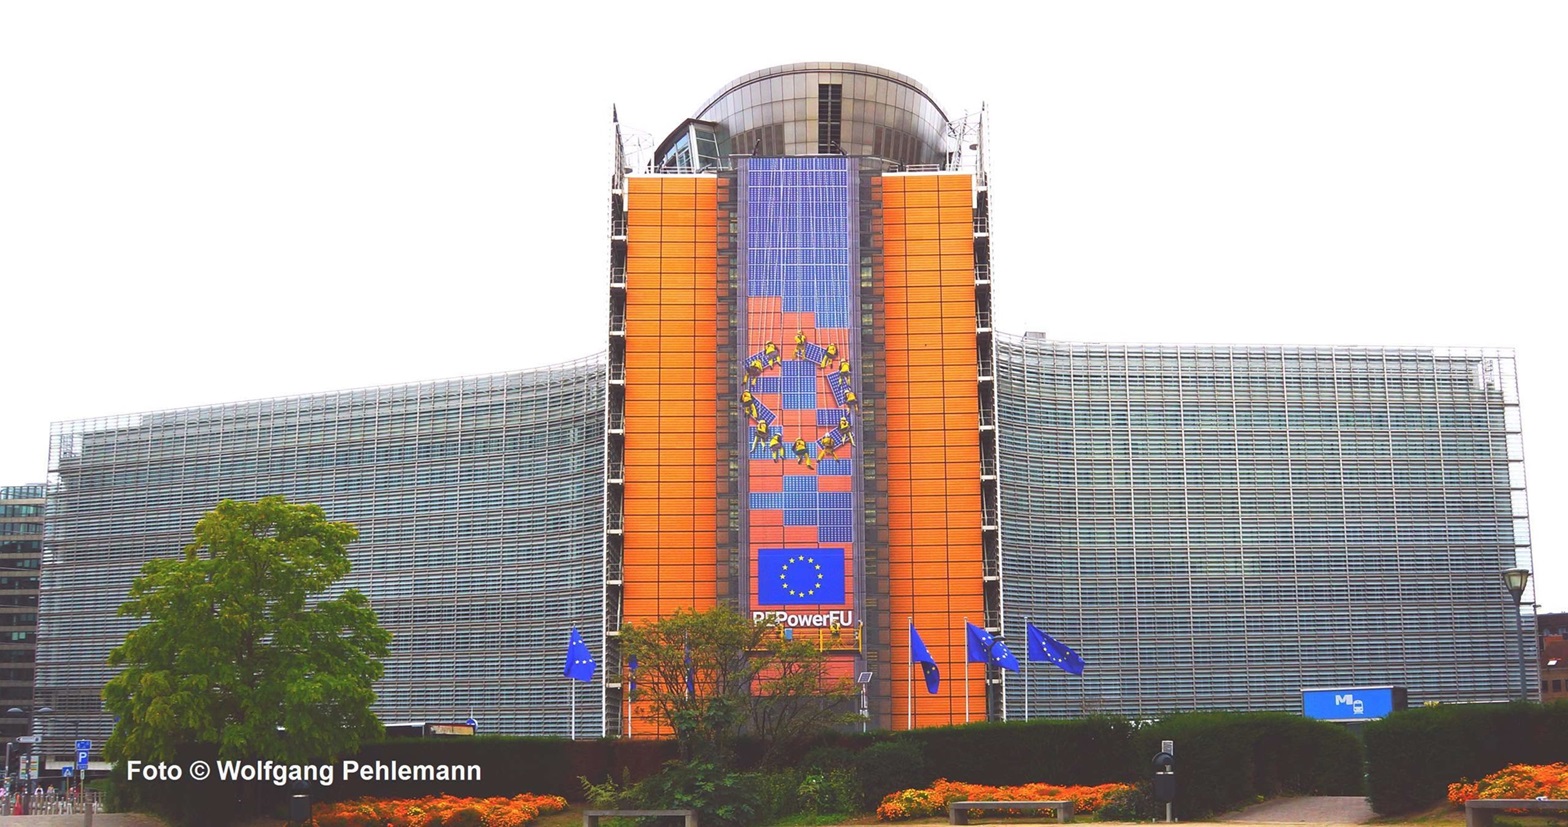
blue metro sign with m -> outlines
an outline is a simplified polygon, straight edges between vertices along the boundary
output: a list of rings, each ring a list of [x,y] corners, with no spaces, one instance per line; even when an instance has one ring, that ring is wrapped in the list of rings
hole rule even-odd
[[[845,550],[841,548],[793,549],[763,548],[758,550],[758,590],[756,602],[760,605],[842,605],[845,601]]]
[[[1380,686],[1302,690],[1304,717],[1328,721],[1351,721],[1380,719],[1395,711],[1404,709],[1406,705],[1406,691],[1404,687]]]

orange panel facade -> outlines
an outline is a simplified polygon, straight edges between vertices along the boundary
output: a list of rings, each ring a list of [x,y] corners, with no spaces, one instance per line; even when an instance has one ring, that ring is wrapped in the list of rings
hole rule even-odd
[[[889,607],[893,727],[942,725],[966,721],[986,719],[985,667],[966,663],[965,620],[984,626],[980,441],[972,191],[972,176],[958,173],[926,174],[885,175],[873,181],[873,199],[880,192],[884,298],[888,511]],[[907,703],[910,654],[908,627],[910,618],[943,675],[939,694],[928,694],[919,668],[913,669],[913,711]]]
[[[720,414],[715,394],[714,357],[717,347],[716,179],[711,176],[636,176],[627,179],[627,241],[624,555],[623,623],[646,622],[682,609],[713,607],[717,575],[714,435]]]

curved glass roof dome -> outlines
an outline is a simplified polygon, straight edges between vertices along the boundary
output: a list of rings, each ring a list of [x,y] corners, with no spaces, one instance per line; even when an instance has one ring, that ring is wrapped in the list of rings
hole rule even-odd
[[[809,62],[774,66],[736,78],[707,100],[691,118],[662,143],[655,157],[666,158],[692,129],[703,131],[694,140],[714,140],[721,155],[793,156],[827,154],[879,157],[900,165],[943,164],[947,156],[948,117],[922,84],[903,74],[861,63]]]

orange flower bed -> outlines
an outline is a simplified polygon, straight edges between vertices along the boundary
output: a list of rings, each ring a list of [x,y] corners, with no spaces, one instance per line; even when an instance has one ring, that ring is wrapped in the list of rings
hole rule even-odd
[[[1006,787],[989,786],[940,779],[926,789],[909,789],[887,795],[876,810],[879,820],[892,821],[946,814],[948,804],[955,801],[1026,801],[1071,800],[1077,814],[1091,813],[1100,808],[1110,793],[1131,790],[1131,785],[1115,783],[1090,786],[1067,786],[1037,783]],[[1025,814],[1022,809],[1016,811],[1000,811],[1018,815]]]
[[[1568,798],[1568,762],[1545,765],[1512,765],[1486,776],[1478,782],[1471,782],[1465,779],[1448,786],[1448,800],[1459,807],[1467,801],[1475,799],[1531,799],[1543,796],[1554,799]]]
[[[466,817],[459,815],[459,823],[476,823],[488,827],[522,827],[537,818],[540,814],[560,812],[567,808],[564,797],[521,794],[514,797],[462,798],[447,795],[408,799],[385,799],[363,798],[345,802],[315,805],[309,827],[440,827],[455,815],[469,810],[473,814]]]

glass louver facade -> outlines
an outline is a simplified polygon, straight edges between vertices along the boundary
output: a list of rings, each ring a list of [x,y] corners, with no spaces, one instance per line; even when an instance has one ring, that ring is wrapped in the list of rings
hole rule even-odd
[[[52,484],[41,598],[38,703],[56,711],[35,721],[49,755],[69,753],[71,738],[106,739],[113,721],[101,711],[100,691],[112,673],[104,659],[136,622],[115,615],[145,561],[180,554],[196,520],[222,498],[249,500],[275,494],[322,505],[330,519],[354,522],[361,536],[350,548],[355,569],[340,587],[364,590],[393,639],[375,710],[385,722],[477,719],[480,733],[566,734],[572,692],[577,691],[578,730],[597,732],[602,726],[602,687],[560,679],[568,627],[576,625],[596,653],[602,647],[605,364],[600,357],[522,372],[62,423],[54,427],[51,449]]]
[[[1409,687],[1410,703],[1493,701],[1533,694],[1533,666],[1520,673],[1517,611],[1500,583],[1502,569],[1531,565],[1514,360],[1510,351],[1246,346],[1096,345],[1003,337],[998,340],[1003,602],[1009,639],[1022,641],[1026,619],[1085,654],[1091,666],[1080,679],[1039,663],[1029,681],[1009,675],[1006,716],[1072,716],[1101,711],[1141,718],[1189,708],[1298,710],[1300,688],[1396,685]],[[1535,665],[1533,638],[1522,640],[1525,663]]]

